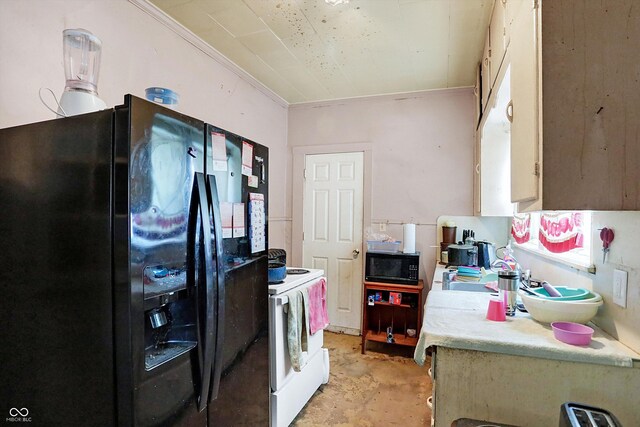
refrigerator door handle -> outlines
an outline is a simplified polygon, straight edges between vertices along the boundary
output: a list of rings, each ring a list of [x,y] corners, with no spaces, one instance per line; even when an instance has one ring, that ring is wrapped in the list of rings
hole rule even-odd
[[[199,211],[202,222],[204,242],[202,242],[204,249],[205,276],[204,280],[206,304],[205,317],[205,324],[203,340],[201,344],[203,354],[201,372],[200,391],[198,401],[198,410],[201,411],[206,408],[208,401],[208,397],[213,359],[213,348],[214,342],[213,335],[215,331],[214,327],[215,315],[215,295],[213,287],[213,256],[210,243],[211,239],[210,219],[205,177],[203,173],[196,173],[194,187],[197,194]]]
[[[223,258],[224,258],[223,247],[221,219],[217,189],[216,179],[214,175],[208,175],[207,186],[209,193],[213,217],[216,256],[217,292],[217,323],[215,353],[213,372],[213,382],[209,398],[210,401],[217,399],[220,383],[222,367],[222,352],[224,337],[225,301],[225,274]]]

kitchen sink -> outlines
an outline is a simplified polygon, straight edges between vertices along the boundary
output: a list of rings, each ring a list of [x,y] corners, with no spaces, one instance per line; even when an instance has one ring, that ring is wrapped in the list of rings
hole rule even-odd
[[[449,282],[447,289],[443,286],[443,290],[454,290],[458,291],[479,292],[488,292],[486,293],[496,292],[485,287],[484,284],[473,282],[451,281],[453,282]]]

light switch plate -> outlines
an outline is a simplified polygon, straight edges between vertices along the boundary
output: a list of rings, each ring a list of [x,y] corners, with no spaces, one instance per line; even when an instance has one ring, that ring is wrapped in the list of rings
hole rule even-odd
[[[387,228],[386,225],[388,224],[384,223],[379,223],[379,231],[384,232],[385,232]]]
[[[628,274],[626,271],[620,270],[615,269],[613,275],[613,302],[621,307],[626,308],[627,298],[627,278]]]

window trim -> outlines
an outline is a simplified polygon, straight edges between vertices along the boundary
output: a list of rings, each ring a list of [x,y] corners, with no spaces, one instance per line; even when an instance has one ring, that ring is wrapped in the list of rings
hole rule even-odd
[[[562,254],[554,254],[542,252],[530,242],[523,244],[519,244],[512,242],[514,248],[551,261],[568,266],[577,270],[591,273],[595,273],[595,266],[592,261],[587,265],[573,261],[562,256]]]
[[[588,226],[583,231],[585,235],[585,241],[588,242],[588,250],[587,255],[578,257],[568,252],[564,253],[552,253],[545,249],[540,249],[537,231],[534,238],[534,233],[530,232],[530,240],[522,244],[517,243],[510,235],[510,239],[514,248],[518,249],[553,262],[565,265],[572,268],[590,273],[595,273],[595,267],[592,248],[593,244],[591,237],[591,229],[592,211],[582,211],[583,215],[588,215]],[[539,224],[539,216],[536,218],[531,217],[531,224],[535,223]],[[532,212],[531,215],[539,215],[543,212]],[[535,229],[532,225],[530,229]]]

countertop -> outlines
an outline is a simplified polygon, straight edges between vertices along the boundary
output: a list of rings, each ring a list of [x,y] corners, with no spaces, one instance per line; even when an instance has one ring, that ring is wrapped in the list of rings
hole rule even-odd
[[[425,304],[422,328],[415,356],[416,363],[424,364],[424,350],[430,346],[437,346],[549,359],[627,367],[640,367],[640,355],[628,348],[593,324],[589,324],[595,331],[590,345],[582,347],[566,344],[555,339],[550,325],[535,321],[529,314],[520,312],[503,322],[496,322],[485,319],[486,311],[491,294],[487,293],[441,290],[441,277],[446,268],[438,265],[434,274],[434,279]]]

